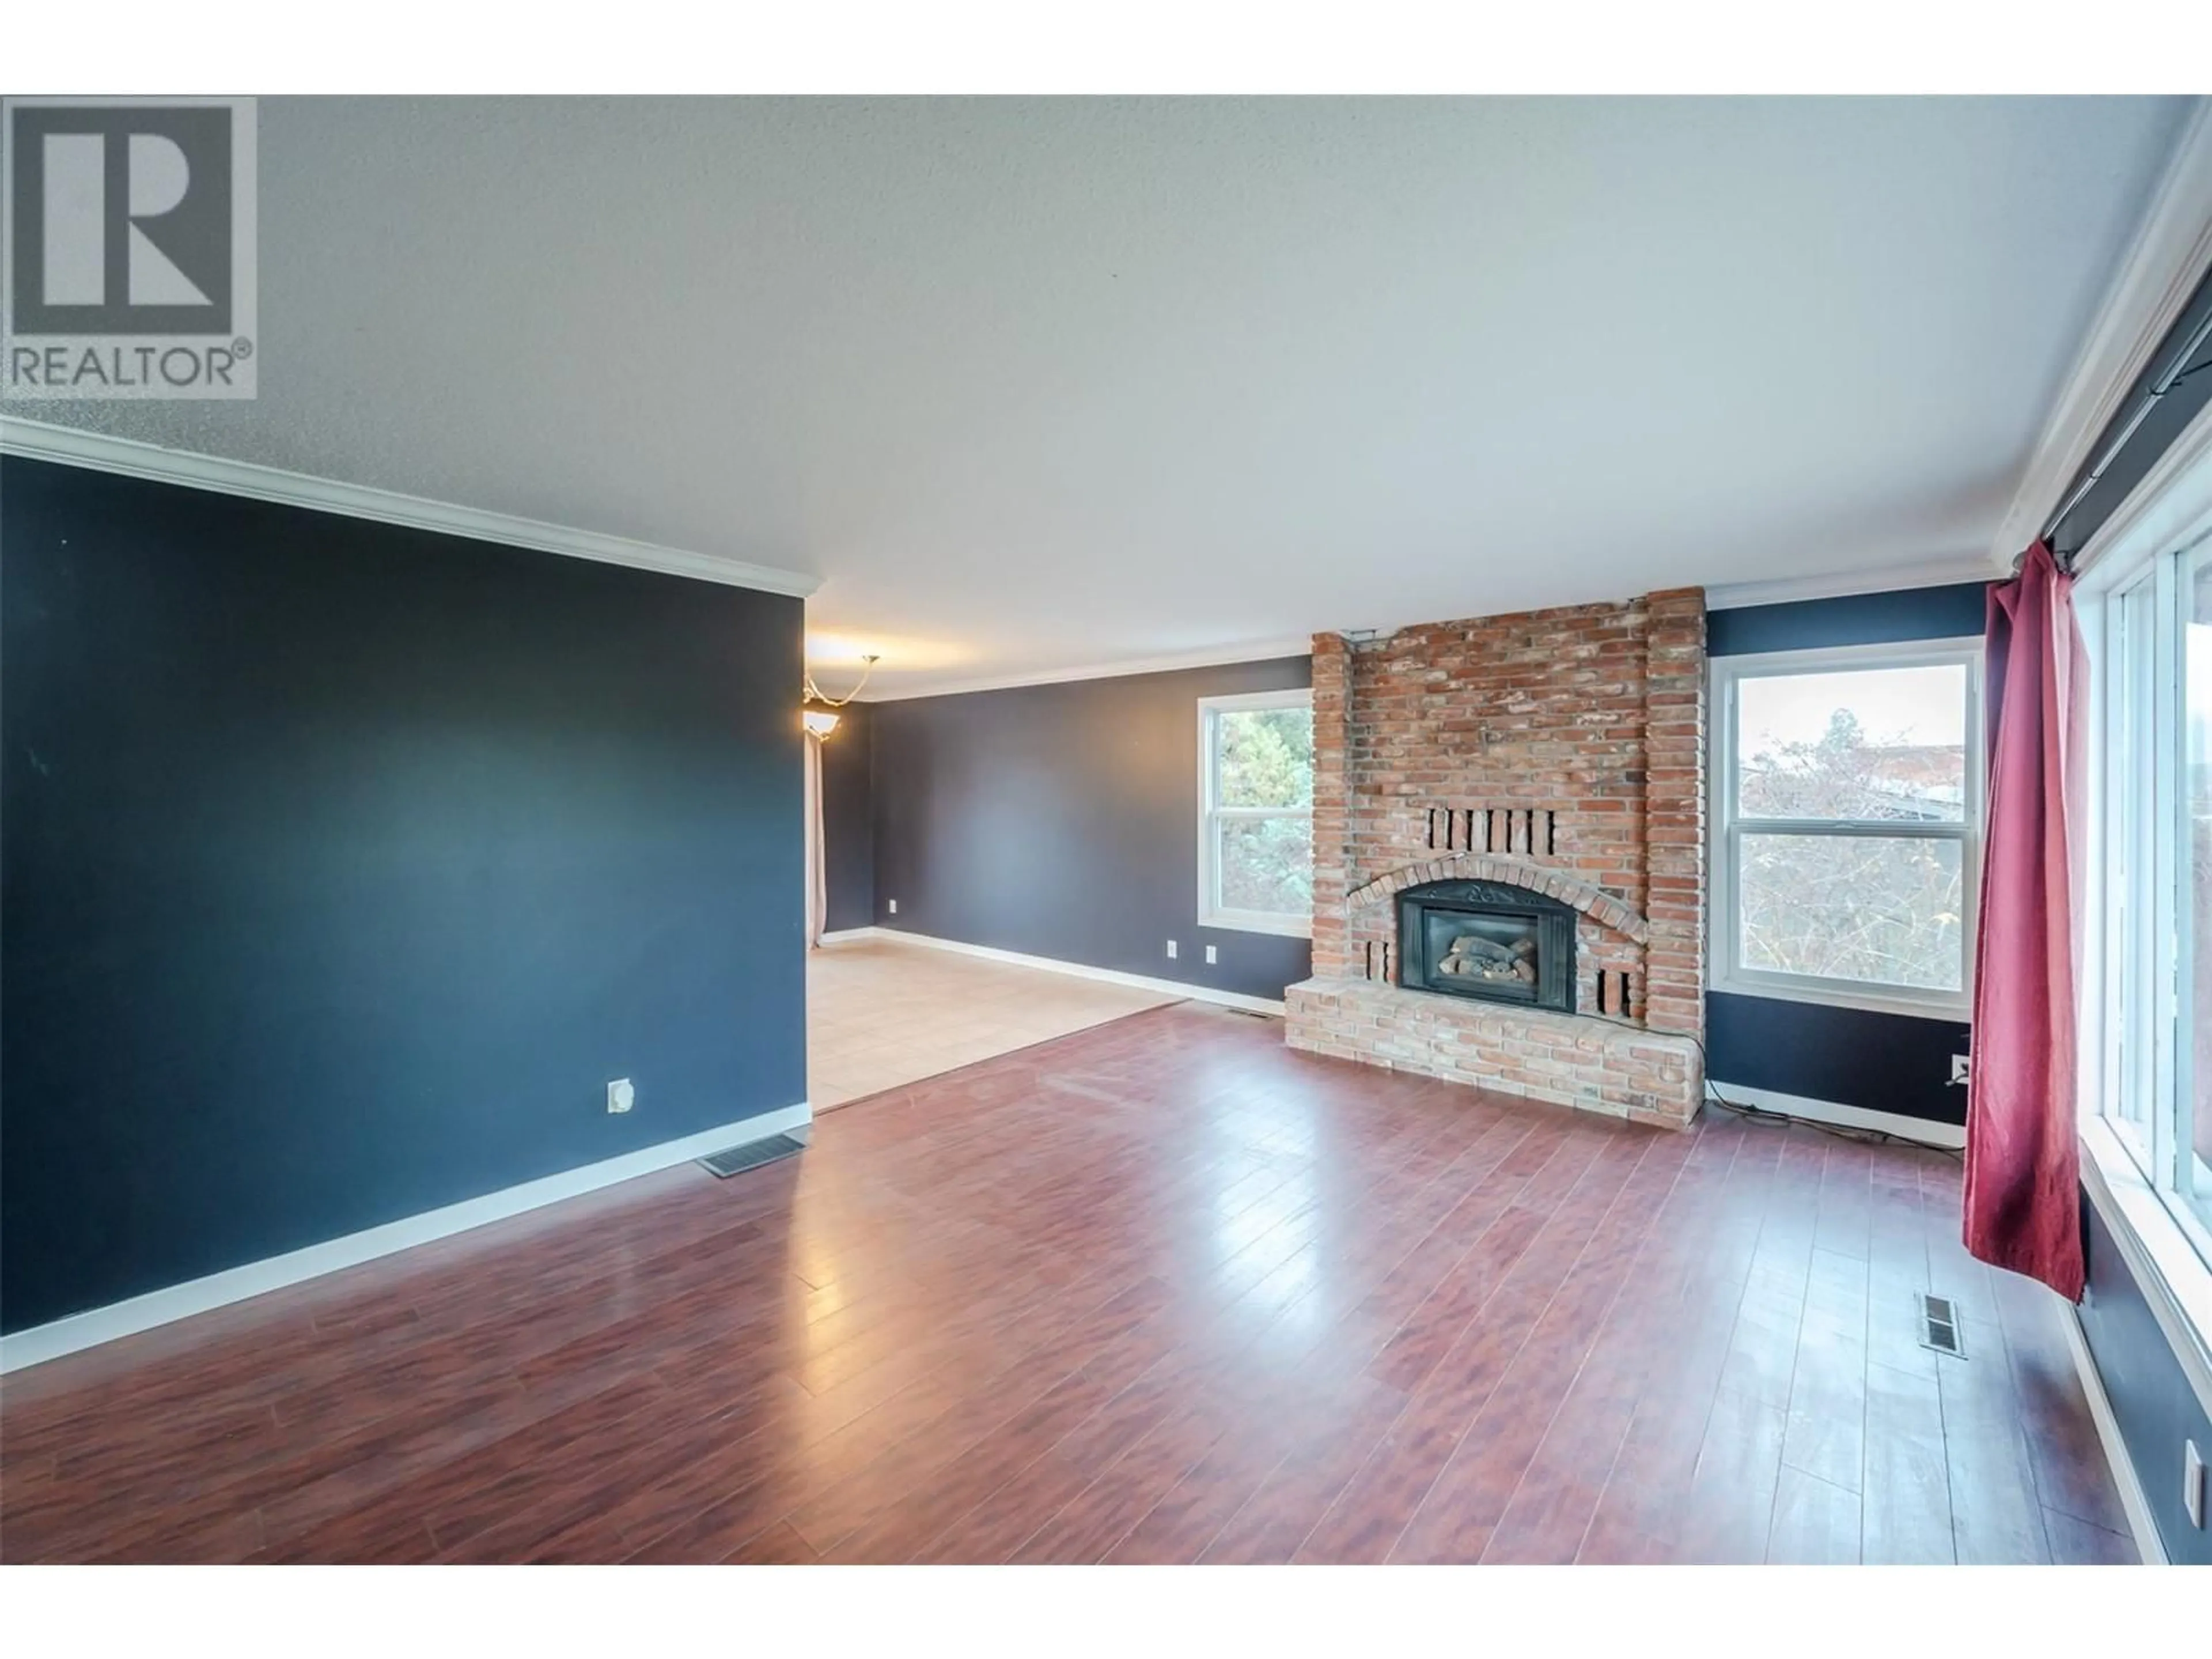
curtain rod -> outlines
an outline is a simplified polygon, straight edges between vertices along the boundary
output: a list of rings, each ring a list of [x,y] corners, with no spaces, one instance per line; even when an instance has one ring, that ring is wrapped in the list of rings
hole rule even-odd
[[[2212,337],[2212,307],[2209,309],[2139,400],[2118,429],[2041,529],[2039,538],[2047,544],[2089,492],[2099,483],[2164,397],[2185,380],[2212,368],[2212,361],[2189,369],[2188,363]],[[2071,573],[2075,554],[2052,550],[2061,569]],[[2017,573],[2023,555],[2016,556],[2013,567]]]

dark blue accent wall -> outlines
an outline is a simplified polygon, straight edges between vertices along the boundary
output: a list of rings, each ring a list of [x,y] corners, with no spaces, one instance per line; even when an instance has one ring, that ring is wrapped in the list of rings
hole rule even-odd
[[[1307,939],[1197,927],[1198,699],[1310,685],[1310,658],[1300,658],[878,703],[873,708],[876,923],[994,948],[1273,999],[1311,971]],[[1219,963],[1204,963],[1206,944],[1218,946]],[[1164,954],[1170,937],[1181,946],[1176,960]]]
[[[12,458],[0,460],[0,1326],[21,1328],[793,1103],[805,1097],[799,602],[690,580]],[[607,1115],[605,1083],[634,1079],[636,1110]]]
[[[1968,582],[1917,589],[1892,591],[1711,611],[1708,617],[1707,650],[1713,656],[1980,636],[1985,628],[1987,583]]]
[[[1938,1122],[1964,1123],[1966,1091],[1948,1083],[1951,1055],[1969,1052],[1970,1027],[1962,1022],[1717,993],[1707,997],[1707,1063],[1710,1079],[1723,1091],[1731,1084]],[[1721,656],[1980,635],[1984,629],[1987,585],[1978,582],[1712,611],[1708,617],[1708,653]]]
[[[2205,1457],[2212,1460],[2212,1420],[2189,1381],[2109,1228],[2085,1194],[2083,1202],[2087,1291],[2080,1311],[2083,1331],[2169,1559],[2177,1563],[2212,1565],[2212,1531],[2191,1524],[2181,1498],[2185,1443],[2192,1438]]]
[[[1723,1091],[1732,1085],[1954,1125],[1965,1122],[1966,1090],[1948,1083],[1952,1055],[1969,1053],[1970,1026],[1965,1023],[1769,998],[1709,992],[1706,1010],[1706,1039],[1710,1079]]]

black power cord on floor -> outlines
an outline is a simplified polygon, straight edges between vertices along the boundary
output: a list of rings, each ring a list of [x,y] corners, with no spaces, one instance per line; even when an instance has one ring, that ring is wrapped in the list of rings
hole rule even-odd
[[[1784,1127],[1801,1126],[1839,1139],[1870,1145],[1899,1144],[1933,1151],[1962,1160],[1963,1155],[1958,1149],[1942,1147],[1886,1131],[1850,1127],[1729,1100],[1710,1077],[1710,1058],[1702,1038],[1688,1033],[1661,1033],[1656,1035],[1686,1036],[1699,1053],[1706,1096],[1711,1103],[1747,1121]],[[1649,1028],[1612,1015],[1579,1012],[1583,1017],[1603,1021],[1629,1030],[1651,1034]]]

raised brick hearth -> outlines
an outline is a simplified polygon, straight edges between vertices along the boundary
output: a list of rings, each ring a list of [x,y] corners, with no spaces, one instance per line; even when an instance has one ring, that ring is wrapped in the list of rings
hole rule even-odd
[[[1632,601],[1426,625],[1357,643],[1331,634],[1314,639],[1315,787],[1314,976],[1285,994],[1291,1046],[1654,1122],[1687,1123],[1703,1096],[1698,1038],[1703,1028],[1705,610],[1701,590],[1663,591]],[[1417,884],[1466,878],[1529,887],[1576,908],[1577,1013],[1542,1012],[1401,988],[1396,981],[1395,894]]]

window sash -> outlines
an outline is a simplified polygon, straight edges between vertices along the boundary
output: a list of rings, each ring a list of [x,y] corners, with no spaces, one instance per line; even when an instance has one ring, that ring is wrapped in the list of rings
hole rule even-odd
[[[2155,569],[2106,600],[2100,640],[2103,653],[2095,689],[2104,700],[2105,744],[2100,761],[2106,784],[2097,817],[2106,846],[2097,862],[2106,876],[2101,919],[2111,944],[2100,984],[2107,1040],[2100,1043],[2101,1108],[2120,1140],[2148,1177],[2159,1162],[2160,1039],[2155,1028],[2154,988],[2144,999],[2130,996],[2132,987],[2156,988],[2161,975],[2156,947],[2162,925],[2158,914],[2156,781],[2159,635],[2158,589]]]
[[[1314,815],[1312,806],[1234,806],[1219,805],[1220,715],[1231,713],[1280,708],[1311,708],[1311,690],[1303,688],[1285,691],[1235,695],[1199,699],[1199,754],[1200,792],[1197,926],[1292,937],[1310,937],[1311,907],[1292,911],[1249,910],[1224,906],[1221,900],[1223,831],[1229,823],[1285,820],[1310,823]]]
[[[2160,1050],[2169,1052],[2191,1015],[2178,998],[2178,937],[2170,927],[2182,891],[2171,865],[2173,849],[2187,846],[2178,660],[2185,641],[2174,617],[2179,574],[2212,539],[2212,427],[2199,421],[2119,507],[2077,560],[2076,602],[2091,659],[2093,732],[2090,757],[2080,1087],[2085,1182],[2199,1397],[2212,1402],[2212,1225],[2176,1191],[2178,1103],[2170,1063],[2149,1095],[2148,1151],[2124,1137],[2112,1058],[2129,1015],[2145,1019]],[[2132,799],[2169,856],[2153,860],[2141,908],[2148,917],[2148,950],[2131,957],[2116,927],[2123,913],[2116,837]],[[2148,649],[2124,637],[2112,616],[2132,591],[2150,593],[2151,636]],[[2136,699],[2137,748],[2130,754],[2115,736],[2124,729],[2120,700]],[[2129,681],[2126,665],[2148,681],[2148,690]]]
[[[1901,981],[1819,975],[1750,965],[1742,960],[1744,915],[1738,902],[1730,938],[1733,987],[1762,994],[1792,992],[1814,994],[1826,1001],[1909,1000],[1917,1003],[1960,1001],[1962,1012],[1970,1012],[1972,933],[1961,923],[1960,985],[1956,988],[1915,985]],[[1855,823],[1797,822],[1781,828],[1763,820],[1733,826],[1726,854],[1733,878],[1729,890],[1740,898],[1742,890],[1743,856],[1747,842],[1766,836],[1948,842],[1966,847],[1971,838],[1962,825],[1917,826],[1914,836],[1899,836]],[[1962,902],[1970,902],[1964,891],[1967,859],[1961,850]]]
[[[2195,792],[2203,782],[2192,774],[2189,638],[2196,592],[2201,574],[2212,570],[2212,545],[2201,542],[2190,550],[2177,551],[2168,562],[2173,589],[2172,624],[2167,645],[2173,659],[2172,740],[2167,752],[2173,768],[2172,866],[2174,982],[2170,1024],[2175,1054],[2172,1118],[2172,1178],[2177,1197],[2193,1222],[2192,1238],[2201,1255],[2212,1262],[2212,1172],[2197,1150],[2197,978],[2212,971],[2212,939],[2197,937],[2197,833]]]
[[[1310,907],[1292,910],[1255,910],[1233,908],[1224,903],[1220,890],[1223,874],[1223,831],[1231,823],[1285,820],[1310,823],[1312,814],[1310,810],[1287,809],[1218,808],[1209,812],[1208,835],[1212,855],[1208,871],[1209,889],[1200,918],[1265,918],[1296,922],[1301,933],[1310,928]]]
[[[2191,1251],[2212,1267],[2212,1210],[2195,1177],[2186,973],[2209,971],[2203,942],[2190,939],[2182,852],[2193,845],[2185,769],[2184,626],[2180,587],[2193,552],[2170,545],[2124,572],[2102,571],[2084,603],[2083,633],[2092,647],[2093,724],[2100,736],[2093,771],[2090,864],[2094,883],[2083,996],[2083,1111],[2101,1117]],[[2184,951],[2196,958],[2185,971]]]
[[[1978,638],[1790,651],[1711,659],[1709,708],[1713,733],[1709,807],[1715,829],[1708,945],[1713,991],[1961,1020],[1971,1016],[1984,785],[1981,707],[1982,643]],[[1956,820],[1869,818],[1789,818],[1744,815],[1740,810],[1738,688],[1745,680],[1955,664],[1965,668],[1965,791],[1961,817]],[[1948,841],[1961,845],[1962,919],[1959,989],[1947,990],[1882,981],[1838,978],[1747,966],[1741,961],[1743,916],[1740,900],[1745,837],[1768,835]]]
[[[1964,841],[1974,838],[1971,827],[1960,822],[1913,820],[1903,822],[1868,818],[1804,819],[1755,817],[1738,819],[1728,827],[1738,835],[1813,835],[1887,839],[1943,839]]]

